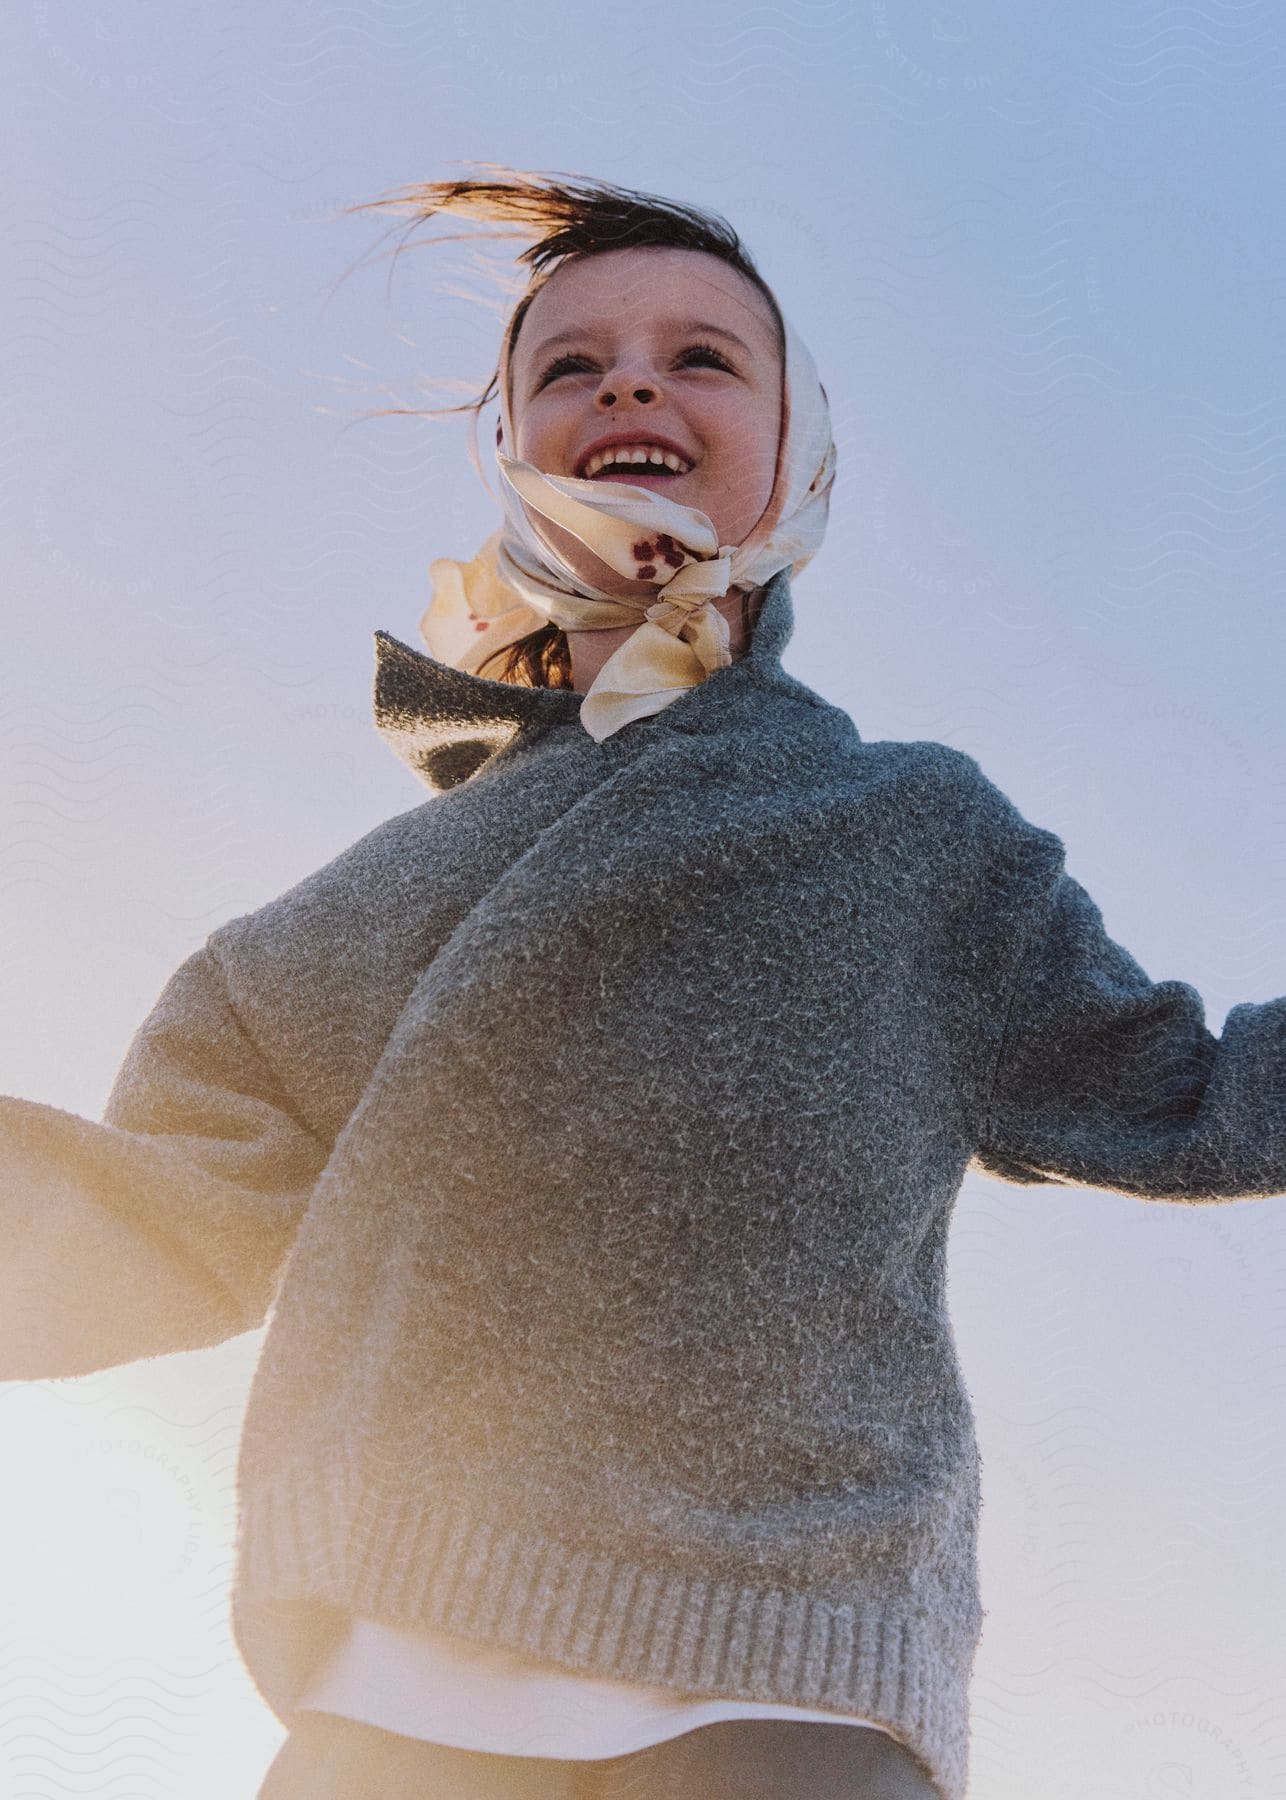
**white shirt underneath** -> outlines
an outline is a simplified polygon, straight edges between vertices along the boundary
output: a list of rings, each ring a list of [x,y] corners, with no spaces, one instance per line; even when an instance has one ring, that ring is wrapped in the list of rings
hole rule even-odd
[[[502,1647],[478,1644],[453,1634],[396,1628],[356,1617],[336,1651],[316,1670],[297,1708],[333,1713],[390,1731],[450,1747],[498,1754],[580,1760],[618,1756],[672,1738],[693,1728],[725,1719],[773,1718],[851,1724],[884,1731],[873,1721],[837,1712],[786,1705],[709,1698],[633,1683],[583,1676]]]

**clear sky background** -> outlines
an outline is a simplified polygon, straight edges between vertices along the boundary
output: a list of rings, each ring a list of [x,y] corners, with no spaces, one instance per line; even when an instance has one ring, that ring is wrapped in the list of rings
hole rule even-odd
[[[260,906],[425,793],[370,725],[374,630],[415,643],[433,556],[470,557],[498,518],[458,420],[356,419],[372,407],[454,404],[486,385],[508,301],[460,243],[407,251],[389,281],[387,224],[340,210],[411,182],[465,175],[468,160],[601,177],[716,208],[740,231],[817,361],[832,404],[840,462],[826,544],[798,582],[787,668],[850,712],[864,739],[937,739],[971,752],[1028,817],[1063,836],[1071,870],[1151,976],[1192,982],[1216,1031],[1232,1004],[1286,993],[1286,416],[1282,199],[1286,27],[1269,4],[898,7],[881,0],[539,8],[391,0],[228,6],[16,0],[0,54],[4,596],[0,626],[0,1088],[97,1118],[128,1042],[174,968],[219,923]],[[1262,1800],[1286,1793],[1286,1430],[1286,1201],[1188,1207],[968,1178],[953,1221],[950,1304],[984,1455],[984,1632],[974,1686],[973,1800]],[[262,1332],[210,1351],[0,1392],[0,1795],[250,1796],[283,1735],[239,1661],[228,1628],[237,1436]]]

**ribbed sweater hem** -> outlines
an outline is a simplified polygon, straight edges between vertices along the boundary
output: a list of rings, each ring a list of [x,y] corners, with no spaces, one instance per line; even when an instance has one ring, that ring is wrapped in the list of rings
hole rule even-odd
[[[833,1709],[879,1722],[920,1759],[946,1800],[964,1800],[967,1779],[968,1691],[979,1625],[976,1613],[962,1621],[861,1592],[849,1598],[789,1591],[748,1580],[712,1580],[553,1538],[436,1498],[398,1504],[358,1496],[351,1472],[333,1467],[293,1473],[242,1497],[232,1612],[233,1635],[259,1693],[287,1729],[309,1677],[339,1641],[353,1614],[412,1629],[442,1630],[515,1650],[597,1678],[639,1682],[695,1694]]]

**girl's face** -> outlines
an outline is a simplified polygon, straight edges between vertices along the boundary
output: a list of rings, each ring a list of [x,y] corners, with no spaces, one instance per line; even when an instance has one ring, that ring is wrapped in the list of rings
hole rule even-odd
[[[709,517],[721,544],[740,544],[758,522],[771,496],[781,422],[782,365],[775,322],[765,297],[739,272],[713,254],[670,248],[621,249],[562,264],[536,296],[524,317],[511,361],[509,402],[518,458],[549,474],[584,478],[587,455],[605,435],[674,450],[692,466],[685,474],[655,473],[595,477],[604,480],[629,480],[701,510]],[[542,520],[560,555],[595,585],[626,596],[654,593],[654,584],[620,576],[573,536]]]

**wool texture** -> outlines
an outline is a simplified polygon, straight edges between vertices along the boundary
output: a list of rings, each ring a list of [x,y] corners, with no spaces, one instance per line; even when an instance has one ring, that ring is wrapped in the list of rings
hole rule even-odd
[[[600,743],[578,724],[579,694],[490,682],[376,634],[375,723],[431,793],[285,893],[216,929],[175,972],[129,1047],[100,1124],[24,1099],[0,1099],[4,1263],[0,1378],[53,1379],[216,1343],[267,1323],[240,1444],[233,1627],[250,1674],[282,1724],[351,1614],[507,1646],[585,1673],[739,1698],[842,1709],[881,1721],[919,1758],[946,1800],[963,1800],[968,1771],[968,1688],[983,1615],[975,1567],[981,1467],[945,1303],[947,1227],[967,1169],[1023,1184],[1086,1185],[1148,1200],[1205,1203],[1286,1194],[1286,998],[1234,1006],[1217,1038],[1191,985],[1154,980],[1110,937],[1054,833],[1027,822],[967,754],[935,742],[863,741],[850,718],[781,668],[794,616],[787,573],[773,577],[747,655]]]

